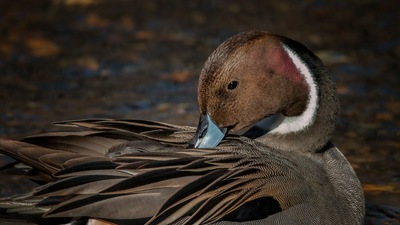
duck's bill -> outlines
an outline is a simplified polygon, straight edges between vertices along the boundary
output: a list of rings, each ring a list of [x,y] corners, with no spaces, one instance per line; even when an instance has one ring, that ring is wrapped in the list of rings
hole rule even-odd
[[[190,143],[188,147],[189,148],[211,148],[215,147],[221,142],[225,135],[227,131],[227,128],[221,128],[216,125],[212,120],[208,113],[200,116],[199,124],[198,125],[197,130],[193,139]]]

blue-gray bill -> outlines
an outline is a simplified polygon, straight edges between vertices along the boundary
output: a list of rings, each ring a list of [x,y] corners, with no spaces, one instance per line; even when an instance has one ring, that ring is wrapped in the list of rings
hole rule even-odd
[[[208,113],[207,114],[201,115],[200,118],[198,127],[195,135],[193,139],[189,145],[188,148],[211,148],[215,147],[221,142],[225,135],[227,131],[227,128],[221,128],[216,125],[212,120]]]

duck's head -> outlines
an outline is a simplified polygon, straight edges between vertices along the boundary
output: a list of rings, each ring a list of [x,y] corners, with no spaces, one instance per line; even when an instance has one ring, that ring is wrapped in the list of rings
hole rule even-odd
[[[233,36],[220,45],[210,56],[206,62],[200,76],[198,90],[198,99],[201,116],[196,134],[191,144],[195,147],[203,148],[216,147],[227,133],[242,133],[256,127],[258,131],[263,131],[256,137],[270,143],[272,147],[290,150],[295,147],[300,147],[296,139],[314,143],[306,143],[300,148],[317,148],[326,143],[332,133],[336,116],[339,108],[334,84],[330,79],[325,67],[321,61],[316,56],[300,43],[284,37],[264,32],[250,31]],[[314,135],[311,139],[309,135]]]

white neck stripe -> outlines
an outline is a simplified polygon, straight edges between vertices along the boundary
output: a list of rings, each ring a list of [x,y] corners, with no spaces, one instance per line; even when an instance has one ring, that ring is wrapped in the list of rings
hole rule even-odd
[[[284,44],[282,44],[285,51],[289,56],[296,67],[303,76],[304,76],[305,80],[309,87],[309,94],[307,106],[305,111],[301,115],[297,116],[289,117],[285,117],[284,119],[276,128],[272,129],[269,133],[279,133],[283,134],[288,133],[300,131],[309,126],[313,123],[316,112],[318,101],[317,88],[316,84],[308,67],[307,66],[294,51]]]

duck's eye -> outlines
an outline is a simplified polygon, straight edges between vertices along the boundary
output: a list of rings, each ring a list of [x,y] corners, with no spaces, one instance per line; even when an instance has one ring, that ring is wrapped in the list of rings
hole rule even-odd
[[[229,89],[227,90],[232,90],[236,88],[238,84],[238,81],[234,81],[236,80],[232,81],[228,84],[227,88]]]

